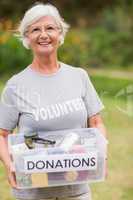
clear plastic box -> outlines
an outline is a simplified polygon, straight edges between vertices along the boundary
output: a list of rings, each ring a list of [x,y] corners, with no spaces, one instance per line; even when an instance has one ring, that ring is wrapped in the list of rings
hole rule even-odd
[[[29,188],[48,187],[66,185],[75,184],[79,184],[87,182],[91,183],[92,182],[103,181],[105,177],[105,161],[106,153],[107,141],[97,128],[84,128],[82,129],[69,129],[57,131],[47,132],[38,132],[40,138],[44,138],[50,140],[54,140],[57,142],[53,145],[47,146],[47,147],[42,144],[36,144],[34,149],[30,149],[26,146],[24,138],[24,134],[21,133],[17,134],[9,135],[8,141],[10,154],[12,158],[14,164],[16,176],[17,184],[18,188]]]

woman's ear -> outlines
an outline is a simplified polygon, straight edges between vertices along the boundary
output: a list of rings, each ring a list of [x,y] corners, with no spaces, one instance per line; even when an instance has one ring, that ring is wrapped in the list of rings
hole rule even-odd
[[[23,44],[25,48],[30,49],[30,42],[28,37],[25,37],[23,40]]]
[[[61,46],[64,42],[64,38],[62,34],[63,33],[60,33],[59,38],[59,46]]]

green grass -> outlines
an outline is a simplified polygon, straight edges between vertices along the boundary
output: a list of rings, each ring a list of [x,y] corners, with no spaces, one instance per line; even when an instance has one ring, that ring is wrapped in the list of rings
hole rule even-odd
[[[110,99],[104,99],[104,104],[106,105],[106,109],[103,113],[104,120],[106,125],[108,134],[109,142],[109,148],[108,163],[109,167],[108,176],[107,180],[103,183],[99,183],[92,185],[93,194],[94,200],[108,200],[132,200],[133,192],[133,172],[132,174],[133,158],[132,138],[133,120],[133,115],[131,116],[126,115],[128,114],[123,113],[117,109],[117,108],[115,104],[117,103],[115,102]]]
[[[96,183],[91,185],[92,191],[93,200],[132,200],[133,196],[133,155],[132,141],[133,135],[132,137],[133,123],[133,102],[131,99],[123,98],[121,95],[120,98],[115,98],[115,94],[119,92],[119,90],[125,88],[129,85],[133,84],[132,80],[115,79],[106,77],[96,76],[92,78],[96,87],[99,92],[103,90],[111,92],[109,95],[102,95],[102,99],[106,109],[102,113],[107,130],[108,134],[109,146],[108,144],[109,149],[108,158],[108,177],[106,181],[101,183]],[[0,169],[0,200],[14,200],[11,197],[9,187],[5,175],[3,171],[3,166]]]
[[[115,78],[103,76],[94,75],[96,76],[91,76],[91,79],[95,86],[97,91],[98,91],[98,93],[102,95],[102,93],[105,97],[105,95],[110,97],[114,97],[119,94],[117,93],[120,92],[121,90],[125,90],[130,86],[132,86],[132,93],[133,91],[133,78],[132,80],[130,79]],[[124,93],[122,96],[121,94],[121,98],[124,98],[125,97]]]
[[[11,197],[10,188],[6,179],[7,179],[6,176],[5,172],[4,171],[3,166],[0,166],[0,199],[3,200],[13,200],[15,199]]]

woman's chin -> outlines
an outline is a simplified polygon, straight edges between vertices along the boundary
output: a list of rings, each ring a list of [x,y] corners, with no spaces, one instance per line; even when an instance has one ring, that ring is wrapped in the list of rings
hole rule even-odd
[[[52,48],[42,48],[38,50],[37,54],[40,55],[49,55],[53,53],[54,51],[54,49]]]

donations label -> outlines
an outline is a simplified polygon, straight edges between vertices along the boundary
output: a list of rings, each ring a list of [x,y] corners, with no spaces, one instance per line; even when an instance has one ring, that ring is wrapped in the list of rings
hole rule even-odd
[[[94,152],[85,153],[67,154],[49,155],[41,155],[25,156],[24,159],[24,171],[28,173],[37,172],[55,172],[70,171],[74,170],[78,171],[85,170],[96,170],[97,168],[97,151],[92,151]]]

